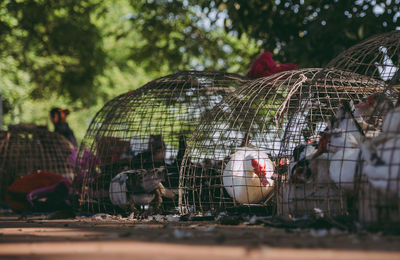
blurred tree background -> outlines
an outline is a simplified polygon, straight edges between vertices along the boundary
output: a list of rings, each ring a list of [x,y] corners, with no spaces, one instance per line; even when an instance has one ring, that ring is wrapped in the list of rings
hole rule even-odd
[[[301,67],[321,67],[345,49],[372,35],[400,28],[400,0],[373,1],[303,0],[296,1],[228,0],[179,0],[174,1],[166,0],[81,0],[3,0],[0,4],[0,92],[3,96],[4,112],[3,128],[12,123],[31,122],[49,125],[48,112],[54,106],[67,107],[72,111],[69,121],[78,138],[82,138],[91,119],[106,101],[122,93],[138,87],[155,78],[181,70],[191,69],[202,70],[218,70],[246,74],[252,62],[260,52],[268,50],[274,53],[277,61],[297,63]]]

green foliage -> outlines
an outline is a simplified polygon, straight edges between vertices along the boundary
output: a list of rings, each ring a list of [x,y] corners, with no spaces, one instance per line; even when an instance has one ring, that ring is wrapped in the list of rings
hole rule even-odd
[[[157,71],[165,69],[172,71],[191,69],[204,70],[221,70],[231,72],[247,72],[248,66],[251,62],[250,57],[259,52],[255,41],[249,38],[244,34],[239,38],[226,34],[221,27],[216,25],[217,17],[207,17],[205,11],[194,1],[138,1],[132,0],[131,2],[134,12],[126,16],[132,24],[128,30],[135,30],[142,39],[133,43],[131,49],[131,58],[136,61],[148,71]]]
[[[107,100],[140,86],[151,80],[179,70],[193,69],[202,70],[219,70],[245,74],[261,49],[272,51],[277,54],[276,59],[282,62],[294,62],[303,67],[316,67],[322,65],[346,48],[373,34],[393,30],[398,23],[400,0],[384,1],[372,1],[368,0],[346,1],[329,0],[321,1],[310,0],[286,1],[237,0],[233,1],[221,0],[178,0],[174,1],[156,0],[59,0],[5,0],[0,2],[0,90],[6,105],[4,125],[22,122],[33,122],[49,125],[48,112],[52,107],[68,107],[72,112],[68,119],[79,140],[81,139],[91,119]]]
[[[364,0],[350,1],[328,0],[321,1],[311,0],[291,0],[287,1],[279,0],[273,1],[251,0],[238,0],[232,1],[222,0],[205,1],[205,6],[214,5],[222,13],[226,13],[224,24],[226,30],[240,35],[244,33],[254,39],[260,40],[264,49],[274,51],[280,61],[297,63],[302,67],[316,67],[323,66],[342,51],[364,39],[372,35],[393,30],[399,25],[400,1],[396,0],[387,1],[383,0],[378,1]]]
[[[95,104],[92,94],[96,91],[95,77],[103,72],[105,54],[102,48],[102,39],[98,28],[92,23],[91,15],[99,3],[92,1],[53,1],[31,0],[26,1],[6,0],[1,6],[0,26],[2,30],[1,36],[3,40],[0,49],[3,54],[11,55],[17,63],[17,68],[28,73],[31,84],[35,85],[29,93],[32,98],[48,98],[53,93],[67,97],[73,101],[78,99]]]

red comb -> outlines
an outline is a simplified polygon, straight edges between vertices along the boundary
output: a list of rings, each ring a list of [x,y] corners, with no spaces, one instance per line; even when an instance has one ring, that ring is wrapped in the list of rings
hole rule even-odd
[[[266,175],[266,171],[265,166],[260,165],[258,161],[254,159],[252,159],[251,162],[256,175],[263,174],[264,176]]]

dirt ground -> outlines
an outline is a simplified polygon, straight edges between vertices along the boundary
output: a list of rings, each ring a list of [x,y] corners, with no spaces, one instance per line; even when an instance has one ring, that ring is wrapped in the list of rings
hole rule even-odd
[[[214,222],[171,222],[151,220],[141,221],[114,219],[107,217],[78,217],[74,219],[60,220],[46,220],[39,216],[33,216],[21,219],[16,215],[9,214],[0,218],[0,259],[106,259],[219,259],[223,258],[236,259],[248,258],[253,259],[340,259],[400,259],[400,235],[387,235],[379,233],[370,233],[364,232],[352,233],[341,231],[337,229],[304,230],[275,228],[258,225],[221,225]]]

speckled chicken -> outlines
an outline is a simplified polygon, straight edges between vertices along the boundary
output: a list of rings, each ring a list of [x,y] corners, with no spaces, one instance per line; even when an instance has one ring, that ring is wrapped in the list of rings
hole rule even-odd
[[[176,196],[172,191],[164,187],[161,182],[165,180],[165,173],[166,175],[165,167],[158,167],[160,168],[130,170],[119,173],[112,179],[109,190],[109,194],[112,204],[116,205],[129,212],[139,213],[139,207],[149,205],[154,202],[152,209],[155,212],[159,211],[164,197],[172,199]]]

